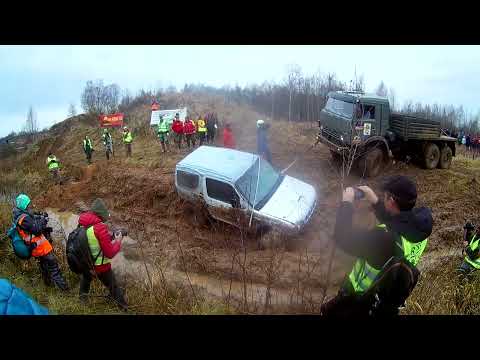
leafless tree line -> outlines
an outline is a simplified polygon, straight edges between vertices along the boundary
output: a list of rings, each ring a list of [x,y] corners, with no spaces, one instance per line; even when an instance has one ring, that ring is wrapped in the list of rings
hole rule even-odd
[[[116,84],[104,85],[102,80],[98,80],[96,81],[88,81],[81,95],[81,104],[85,112],[92,114],[105,114],[112,113],[118,110],[121,95],[120,92],[120,87]]]

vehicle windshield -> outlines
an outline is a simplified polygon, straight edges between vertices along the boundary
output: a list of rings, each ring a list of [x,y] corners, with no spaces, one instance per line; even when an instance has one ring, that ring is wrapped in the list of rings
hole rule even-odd
[[[336,99],[332,97],[330,97],[327,101],[325,108],[327,110],[334,113],[347,118],[352,119],[353,115],[354,104],[352,103]]]
[[[258,159],[236,182],[235,185],[238,191],[241,193],[251,206],[255,202],[253,206],[255,210],[261,209],[268,201],[280,184],[284,176],[275,170],[268,162],[261,158],[260,159],[260,164]],[[257,195],[255,196],[257,181],[257,177],[259,179]],[[258,176],[259,163],[260,165],[260,176]]]

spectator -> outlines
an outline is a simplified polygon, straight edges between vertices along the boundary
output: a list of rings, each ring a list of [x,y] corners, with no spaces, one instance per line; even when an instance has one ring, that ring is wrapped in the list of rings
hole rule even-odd
[[[234,149],[236,146],[235,138],[234,137],[231,127],[229,123],[226,123],[223,133],[223,141],[224,147]]]
[[[269,128],[269,124],[264,124],[266,123],[262,120],[258,120],[257,123],[257,153],[270,163],[272,162],[271,154],[268,143],[267,134]]]
[[[196,141],[195,137],[196,131],[196,125],[193,119],[187,118],[186,119],[184,127],[184,131],[188,148],[192,145],[192,147],[195,147]]]
[[[172,126],[172,130],[174,134],[174,141],[177,145],[180,150],[184,131],[184,126],[183,122],[179,119],[179,114],[177,113],[173,122]]]

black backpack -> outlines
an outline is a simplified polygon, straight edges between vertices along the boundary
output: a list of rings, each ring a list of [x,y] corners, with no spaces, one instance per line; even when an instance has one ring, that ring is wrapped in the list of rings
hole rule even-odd
[[[94,261],[89,247],[88,240],[85,227],[79,226],[68,235],[66,246],[66,250],[67,262],[71,271],[77,274],[81,274],[90,272],[94,267]]]
[[[405,303],[406,299],[410,296],[418,281],[421,272],[403,256],[391,257],[384,266],[372,285],[362,297],[364,301],[368,304],[369,311],[369,315],[382,317],[387,316],[393,316],[398,315],[400,309]]]

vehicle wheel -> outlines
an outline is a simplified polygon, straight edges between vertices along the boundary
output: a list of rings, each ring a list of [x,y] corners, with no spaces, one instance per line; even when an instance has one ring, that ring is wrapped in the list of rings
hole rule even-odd
[[[449,169],[451,164],[452,158],[452,151],[450,147],[448,146],[444,146],[441,151],[440,155],[440,159],[438,163],[438,167],[441,169]]]
[[[360,159],[358,163],[358,168],[361,175],[372,178],[378,176],[383,168],[385,161],[385,155],[383,150],[377,147],[370,150],[367,150],[367,154]]]
[[[425,146],[424,157],[424,165],[426,169],[432,169],[436,168],[439,162],[440,158],[440,151],[437,145],[433,143],[428,143],[426,147]]]

